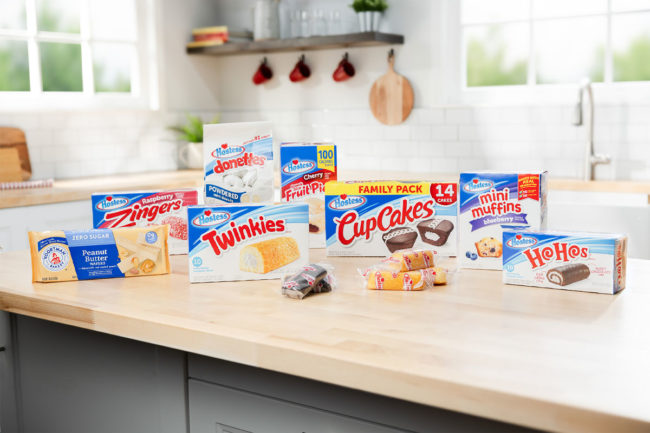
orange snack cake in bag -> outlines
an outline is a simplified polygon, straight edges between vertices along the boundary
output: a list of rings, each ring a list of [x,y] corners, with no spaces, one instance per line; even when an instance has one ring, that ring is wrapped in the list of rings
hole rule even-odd
[[[367,288],[371,290],[410,291],[419,291],[433,286],[439,284],[446,284],[446,272],[441,268],[432,267],[428,268],[404,272],[397,272],[373,268],[366,270],[363,276],[367,282]]]
[[[402,250],[394,253],[382,262],[390,270],[398,272],[404,272],[427,268],[433,267],[434,263],[435,251],[430,250],[409,249],[411,250]]]

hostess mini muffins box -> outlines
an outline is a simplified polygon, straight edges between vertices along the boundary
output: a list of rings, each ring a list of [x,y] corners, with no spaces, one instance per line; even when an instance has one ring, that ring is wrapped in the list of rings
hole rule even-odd
[[[458,251],[459,265],[465,268],[488,269],[502,270],[503,243],[502,236],[504,227],[517,227],[537,229],[544,229],[546,225],[547,201],[547,171],[529,173],[464,172],[460,174],[459,191],[459,247]]]
[[[627,236],[620,234],[608,234],[573,232],[537,231],[527,230],[505,229],[503,235],[503,282],[509,284],[522,285],[610,294],[614,294],[625,288],[625,279],[627,255]]]
[[[273,143],[271,122],[241,122],[237,123],[211,124],[204,125],[204,195],[206,204],[248,203],[269,202],[273,201]]]
[[[337,180],[337,159],[336,146],[332,143],[282,143],[280,151],[281,198],[282,202],[306,202],[309,206],[309,239],[311,248],[325,248],[325,217],[324,204],[325,184],[330,181]]]
[[[308,224],[308,205],[300,203],[266,205],[258,204],[243,205],[239,204],[215,206],[197,206],[188,208],[189,236],[189,274],[191,282],[251,280],[280,278],[284,273],[293,273],[309,263]]]
[[[93,193],[91,197],[93,221],[93,228],[146,227],[156,224],[169,225],[169,254],[187,254],[188,250],[187,237],[188,239],[187,207],[199,204],[199,194],[197,189],[179,189],[177,190],[169,190],[126,192]]]
[[[325,211],[327,255],[334,256],[386,256],[398,250],[413,248],[433,249],[439,254],[451,256],[456,255],[457,211],[457,183],[447,182],[367,181],[369,182],[330,182],[325,185]]]

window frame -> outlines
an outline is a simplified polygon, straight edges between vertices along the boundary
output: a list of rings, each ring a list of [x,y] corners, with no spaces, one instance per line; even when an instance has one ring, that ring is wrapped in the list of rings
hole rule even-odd
[[[489,24],[527,22],[532,26],[537,22],[549,20],[568,19],[595,16],[605,16],[607,23],[604,74],[604,81],[592,83],[595,95],[599,102],[610,104],[633,103],[647,103],[650,98],[650,81],[613,81],[612,30],[612,16],[645,12],[650,13],[650,9],[641,9],[626,11],[612,11],[612,0],[607,0],[607,9],[605,13],[576,14],[564,17],[545,18],[537,19],[532,17],[532,2],[541,0],[528,0],[531,5],[531,13],[527,20],[509,20],[480,23],[463,24],[461,15],[462,1],[446,0],[445,5],[449,24],[445,38],[449,41],[450,51],[445,53],[447,59],[453,59],[448,76],[450,85],[445,95],[446,101],[450,103],[471,104],[485,104],[497,102],[501,104],[520,104],[575,103],[576,94],[579,83],[539,84],[535,82],[535,63],[534,27],[529,31],[530,47],[527,63],[527,83],[519,85],[487,86],[467,86],[467,74],[466,43],[463,32],[466,27]]]
[[[80,34],[75,34],[45,31],[38,31],[37,24],[36,0],[25,0],[26,29],[22,30],[12,30],[0,29],[0,40],[27,41],[30,91],[0,91],[0,112],[8,112],[36,110],[48,111],[89,109],[96,110],[124,108],[148,110],[157,108],[157,97],[156,54],[154,44],[154,0],[135,0],[136,28],[135,39],[117,39],[92,37],[90,30],[90,15],[89,6],[92,0],[80,0]],[[50,42],[79,44],[81,48],[82,91],[42,91],[41,61],[39,43]],[[129,46],[131,53],[131,92],[96,92],[93,67],[93,42],[125,44]]]

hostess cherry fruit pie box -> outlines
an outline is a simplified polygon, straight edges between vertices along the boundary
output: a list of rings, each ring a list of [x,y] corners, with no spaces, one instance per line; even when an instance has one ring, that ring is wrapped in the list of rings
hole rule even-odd
[[[191,282],[251,280],[280,278],[284,273],[291,274],[309,263],[308,226],[308,205],[301,203],[292,204],[248,205],[239,204],[215,206],[188,207],[189,235],[189,274]]]
[[[206,204],[242,203],[272,202],[273,198],[273,144],[271,122],[242,122],[236,123],[212,124],[204,125],[204,176],[205,184],[204,195]]]
[[[324,202],[325,184],[330,181],[336,180],[337,174],[336,162],[337,162],[336,146],[331,143],[282,143],[280,150],[281,184],[281,201],[286,202],[292,202],[296,201],[305,202],[309,205],[309,239],[311,248],[325,248],[325,219]]]
[[[522,285],[610,294],[614,294],[625,288],[627,237],[620,234],[607,234],[572,232],[536,231],[528,230],[506,229],[503,233],[503,282],[509,284]]]
[[[368,181],[370,182],[330,182],[325,185],[325,209],[327,254],[331,256],[386,256],[398,250],[413,248],[423,248],[436,250],[439,254],[452,256],[456,255],[457,209],[457,183],[440,182]]]
[[[459,187],[459,266],[467,268],[502,270],[502,258],[503,252],[502,235],[504,226],[510,226],[537,229],[544,229],[546,225],[547,201],[547,172],[522,173],[468,172],[461,173]]]
[[[188,206],[199,204],[199,194],[197,189],[178,189],[180,190],[95,193],[91,196],[93,220],[93,228],[146,227],[159,224],[164,225],[169,225],[169,254],[187,254],[188,250],[187,240],[188,236],[187,214],[186,210]]]

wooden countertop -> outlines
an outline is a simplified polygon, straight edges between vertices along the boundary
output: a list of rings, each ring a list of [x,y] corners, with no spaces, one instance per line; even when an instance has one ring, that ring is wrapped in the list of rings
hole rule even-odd
[[[374,258],[325,258],[323,250],[311,250],[311,260],[333,263],[339,286],[334,292],[295,301],[280,296],[278,280],[247,282],[188,284],[187,256],[172,256],[172,274],[163,276],[42,284],[31,283],[29,255],[26,251],[0,254],[0,307],[4,310],[196,353],[415,402],[546,430],[566,432],[650,432],[650,261],[629,260],[627,289],[615,296],[516,286],[502,285],[500,272],[467,270],[453,274],[449,285],[421,292],[376,292],[360,288],[355,268],[375,262]]]
[[[72,179],[55,181],[53,187],[33,189],[0,191],[0,209],[88,199],[93,192],[128,191],[147,189],[162,189],[192,187],[201,187],[203,183],[203,174],[201,170],[184,170],[180,171],[159,172]],[[650,203],[650,182],[634,181],[594,181],[588,182],[576,179],[559,179],[549,178],[549,188],[553,190],[587,191],[592,192],[621,192],[648,195],[648,203]],[[373,180],[390,179],[458,181],[458,174],[437,174],[356,170],[350,170],[340,169],[339,178],[343,180]],[[279,179],[275,179],[275,184],[279,186]]]

